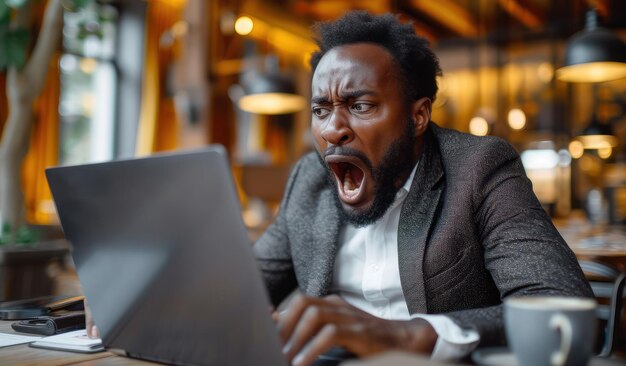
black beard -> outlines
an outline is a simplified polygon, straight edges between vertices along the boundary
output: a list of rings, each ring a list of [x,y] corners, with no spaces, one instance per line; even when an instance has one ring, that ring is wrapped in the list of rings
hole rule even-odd
[[[338,208],[342,222],[347,222],[357,227],[365,227],[375,222],[385,214],[394,201],[397,193],[409,176],[416,162],[413,160],[415,148],[415,123],[411,118],[407,118],[404,133],[390,145],[384,155],[381,163],[377,166],[372,168],[373,190],[374,199],[370,208],[362,212],[346,211],[343,207],[338,194],[333,172],[318,154],[321,162],[326,168],[327,174],[327,181],[331,188],[335,203]],[[363,154],[355,152],[351,154],[360,158],[368,167],[372,167],[371,161]]]

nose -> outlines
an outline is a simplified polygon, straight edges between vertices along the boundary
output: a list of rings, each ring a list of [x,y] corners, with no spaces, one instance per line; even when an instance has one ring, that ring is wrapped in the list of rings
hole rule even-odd
[[[343,145],[353,140],[354,136],[354,131],[350,128],[348,120],[342,115],[341,111],[334,111],[321,131],[321,137],[330,144],[337,145]]]

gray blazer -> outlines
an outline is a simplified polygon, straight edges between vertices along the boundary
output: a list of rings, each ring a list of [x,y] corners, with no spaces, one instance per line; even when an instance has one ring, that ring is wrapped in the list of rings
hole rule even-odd
[[[410,313],[444,313],[462,327],[477,330],[481,337],[481,346],[501,344],[505,341],[501,302],[507,296],[539,295],[592,296],[592,292],[572,252],[557,231],[535,196],[517,153],[506,141],[495,137],[478,137],[438,127],[432,122],[425,136],[425,148],[408,196],[402,207],[398,231],[398,253],[402,288]],[[254,249],[272,300],[276,304],[297,287],[310,296],[328,295],[338,244],[338,234],[342,224],[327,181],[324,168],[313,152],[300,159],[290,176],[277,218],[255,245]]]

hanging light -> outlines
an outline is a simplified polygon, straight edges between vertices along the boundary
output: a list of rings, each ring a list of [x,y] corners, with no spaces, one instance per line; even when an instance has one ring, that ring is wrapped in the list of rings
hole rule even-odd
[[[277,60],[268,57],[267,71],[263,73],[258,73],[249,81],[245,87],[246,94],[239,99],[238,104],[241,109],[247,112],[259,114],[284,114],[297,112],[305,108],[307,104],[306,100],[303,96],[296,94],[295,86],[291,78],[285,75],[280,74],[278,67]]]
[[[599,27],[595,10],[591,8],[586,15],[585,28],[571,37],[566,47],[564,66],[557,70],[557,79],[568,82],[602,82],[620,79],[626,77],[626,43],[606,28]]]
[[[605,123],[605,124],[600,123],[595,113],[593,113],[591,120],[579,136],[576,137],[576,140],[581,142],[585,150],[586,149],[604,149],[616,147],[618,144],[618,138],[614,135],[610,124]]]

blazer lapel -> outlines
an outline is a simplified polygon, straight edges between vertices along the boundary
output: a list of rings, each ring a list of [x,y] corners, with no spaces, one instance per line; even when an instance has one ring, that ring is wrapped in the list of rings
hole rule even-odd
[[[444,174],[439,150],[435,135],[432,130],[436,127],[431,124],[425,139],[425,148],[408,195],[401,210],[398,232],[398,248],[399,266],[402,288],[408,308],[410,314],[427,312],[423,273],[423,260],[429,232],[435,216],[443,188],[443,184],[437,184]]]
[[[312,255],[308,258],[309,276],[307,286],[307,293],[319,296],[323,296],[327,295],[332,281],[333,272],[338,246],[339,229],[341,224],[339,212],[334,202],[333,193],[329,190],[325,190],[318,201],[318,213],[315,218],[314,234],[309,237],[314,238],[314,242],[309,243]]]

